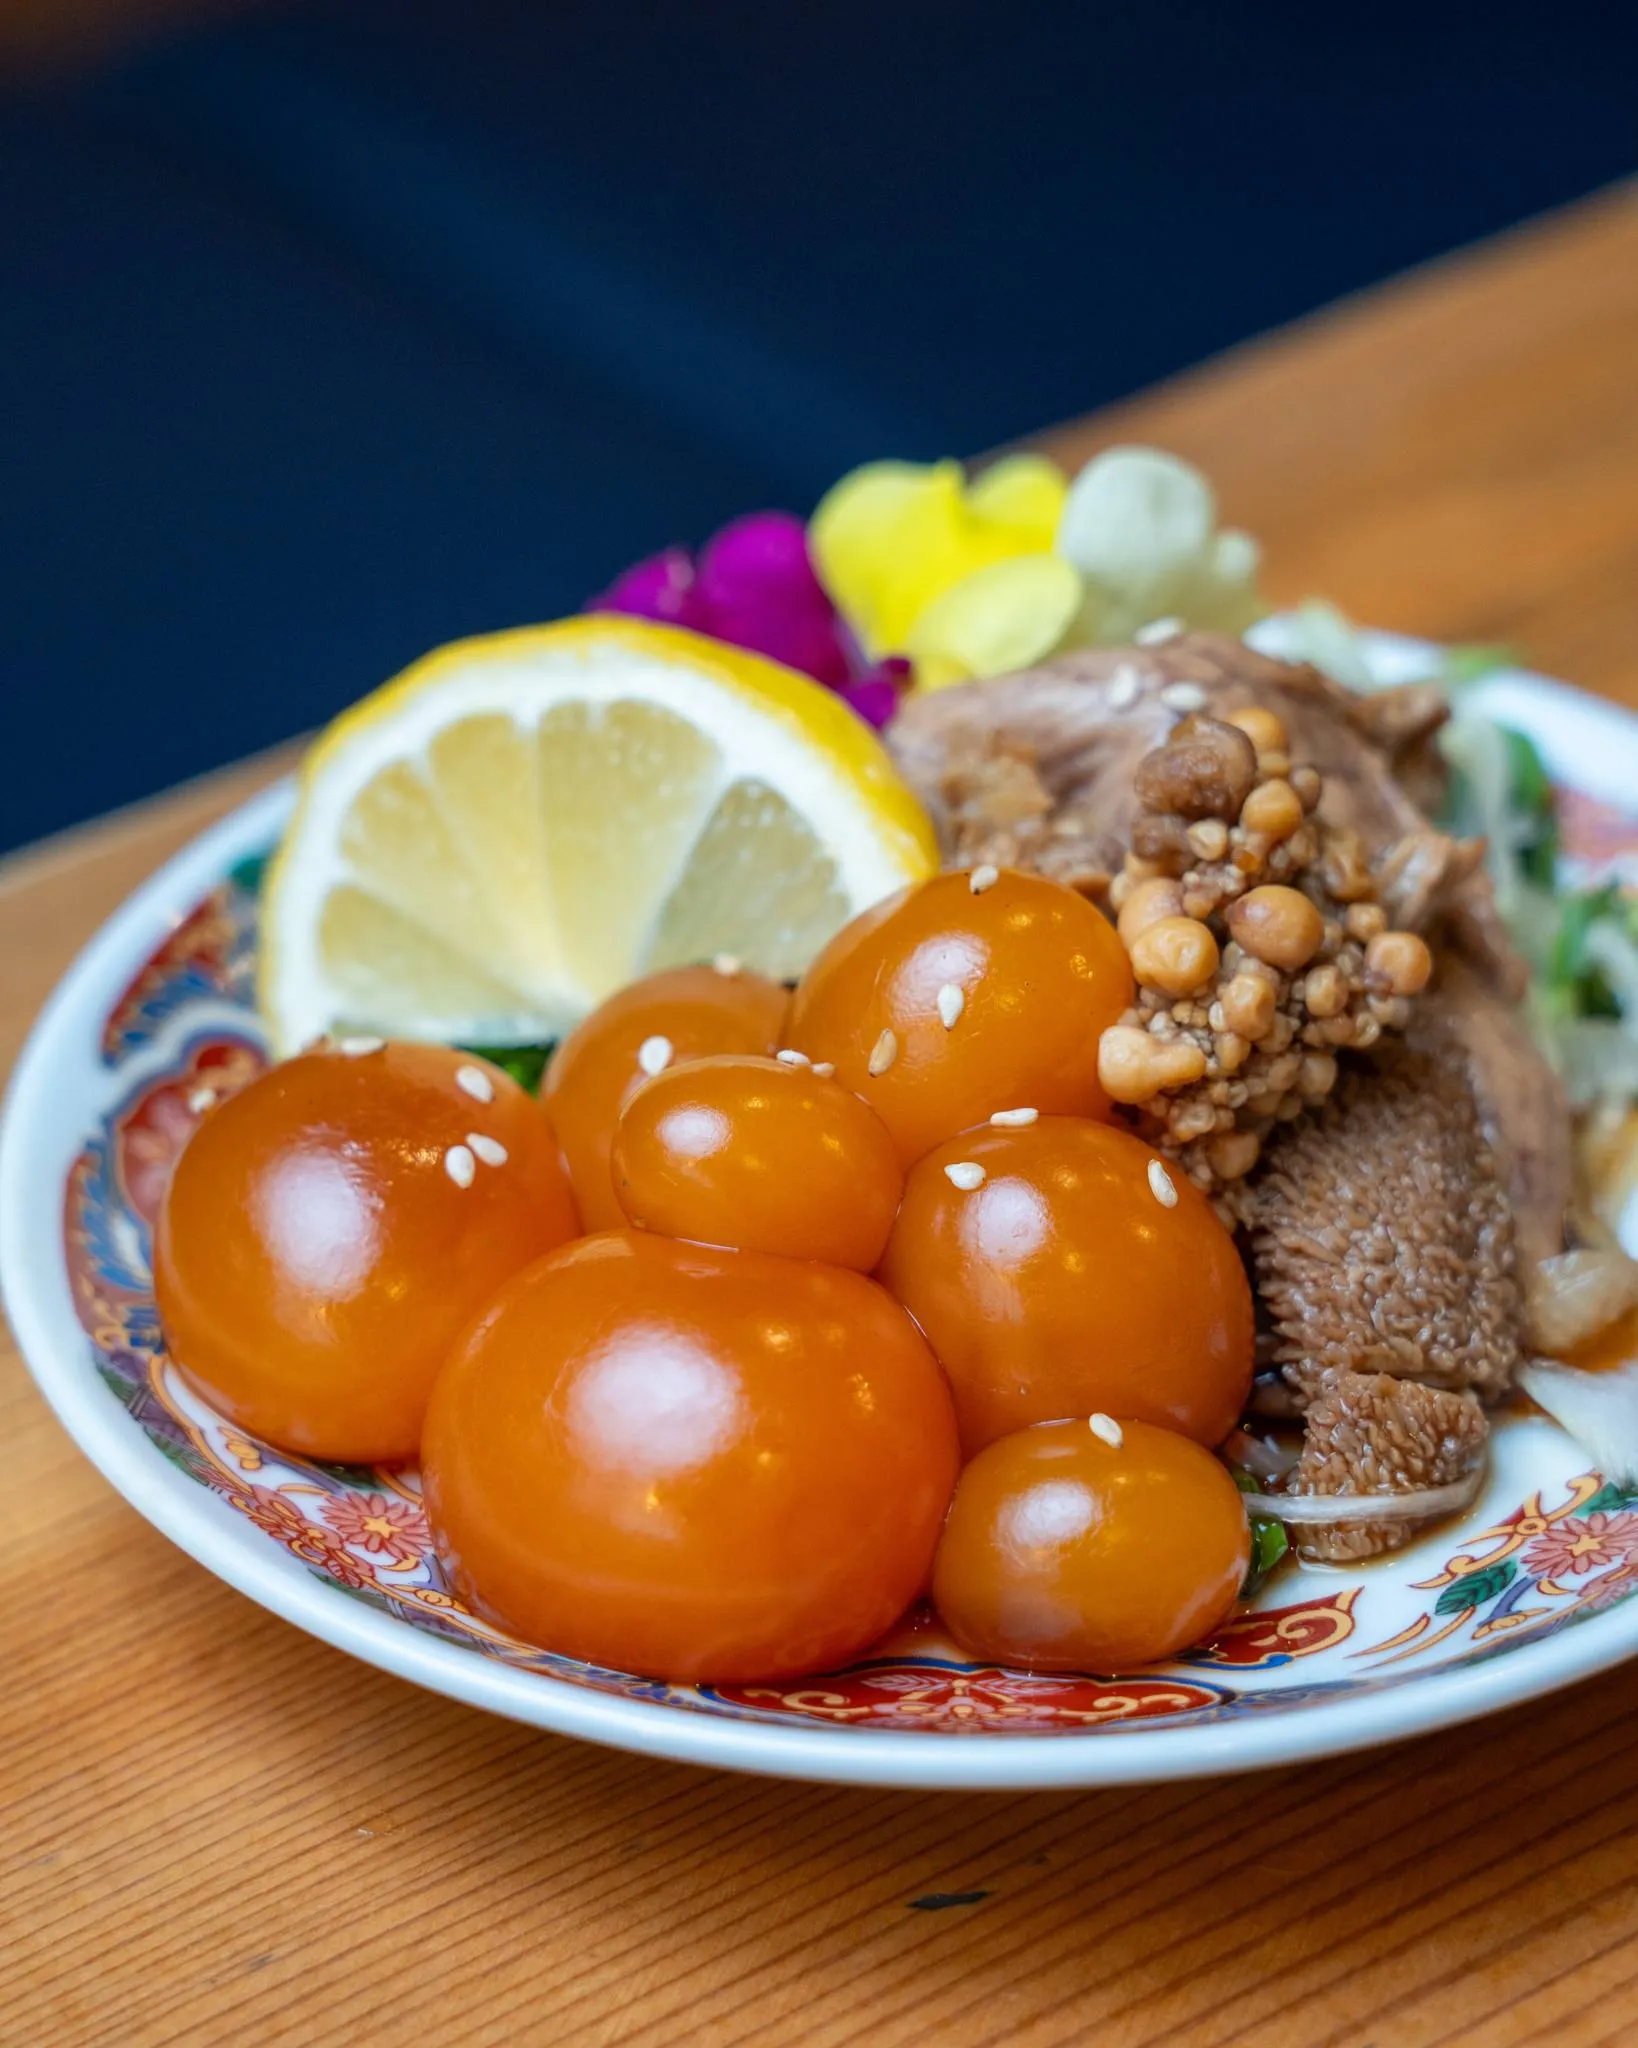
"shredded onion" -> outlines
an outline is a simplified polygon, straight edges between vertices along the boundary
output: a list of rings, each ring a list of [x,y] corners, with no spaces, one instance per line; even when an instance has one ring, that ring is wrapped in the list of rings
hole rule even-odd
[[[1626,1486],[1638,1481],[1638,1361],[1604,1371],[1589,1371],[1542,1359],[1528,1363],[1519,1374],[1519,1385],[1588,1452],[1606,1478]]]
[[[1444,1486],[1393,1494],[1294,1495],[1245,1493],[1242,1498],[1249,1515],[1295,1525],[1378,1523],[1431,1519],[1467,1507],[1477,1494],[1484,1473],[1477,1467],[1471,1476]]]
[[[1295,1467],[1299,1460],[1299,1452],[1269,1443],[1242,1427],[1228,1448],[1233,1462],[1262,1480],[1278,1480]]]

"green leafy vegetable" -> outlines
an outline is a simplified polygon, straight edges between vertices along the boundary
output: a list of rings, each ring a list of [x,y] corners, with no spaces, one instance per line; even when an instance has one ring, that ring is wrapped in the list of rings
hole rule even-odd
[[[1440,680],[1457,688],[1502,670],[1518,666],[1516,653],[1503,645],[1475,644],[1453,645],[1445,649],[1440,671]]]
[[[1251,1517],[1251,1549],[1249,1565],[1242,1589],[1242,1598],[1249,1598],[1259,1590],[1275,1567],[1289,1551],[1289,1541],[1285,1528],[1277,1521]]]
[[[555,1040],[508,1046],[465,1045],[458,1048],[486,1060],[502,1069],[530,1093],[537,1092],[548,1060],[555,1047]]]

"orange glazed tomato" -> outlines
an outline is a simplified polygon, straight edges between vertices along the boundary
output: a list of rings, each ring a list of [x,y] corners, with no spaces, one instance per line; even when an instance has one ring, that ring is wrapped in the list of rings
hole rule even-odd
[[[790,1045],[835,1066],[839,1078],[871,1105],[891,1131],[907,1164],[956,1132],[1012,1109],[1099,1116],[1110,1107],[1097,1077],[1098,1040],[1132,1000],[1133,982],[1124,947],[1110,922],[1075,891],[1036,876],[1006,871],[975,894],[969,872],[948,872],[886,900],[845,927],[821,953],[796,990],[787,1029]],[[982,884],[995,870],[973,872]]]
[[[1202,1194],[1139,1140],[1110,1126],[1077,1119],[1044,1118],[1025,1128],[975,1130],[946,1143],[912,1169],[880,1277],[916,1317],[951,1381],[967,1454],[1020,1427],[1100,1410],[1145,1420],[1213,1445],[1224,1439],[1250,1391],[1254,1338],[1251,1290],[1235,1245]]]
[[[424,1438],[423,1483],[436,1540],[462,1596],[526,1640],[594,1663],[679,1681],[774,1679],[827,1668],[860,1653],[892,1623],[923,1587],[957,1470],[955,1425],[943,1376],[909,1319],[881,1288],[852,1271],[622,1232],[589,1239],[553,1254],[517,1277],[451,1358],[434,1389]]]
[[[808,1069],[754,1056],[730,1055],[684,1062],[646,1081],[633,1093],[620,1119],[614,1146],[614,1181],[620,1203],[634,1225],[665,1235],[872,1271],[882,1255],[902,1191],[903,1172],[889,1133],[870,1109],[836,1081]]]
[[[541,1107],[503,1072],[471,1056],[432,1045],[342,1040],[369,1051],[314,1050],[275,1067],[206,1116],[177,1163],[159,1219],[155,1245],[155,1290],[167,1344],[180,1369],[240,1428],[303,1455],[349,1462],[401,1461],[415,1456],[429,1387],[453,1341],[514,1271],[575,1234],[578,1223],[552,1131]]]
[[[1095,1417],[1108,1442],[1083,1419],[1039,1426],[998,1439],[967,1466],[956,1490],[934,1570],[934,1603],[959,1644],[976,1656],[1039,1670],[1128,1671],[1173,1655],[1211,1632],[1233,1609],[1249,1563],[1249,1528],[1238,1491],[1218,1460],[1190,1440],[1146,1423]]]
[[[623,1102],[647,1074],[678,1059],[731,1051],[770,1054],[779,1048],[790,996],[782,986],[747,971],[722,972],[707,965],[663,971],[618,992],[582,1021],[558,1046],[545,1075],[543,1094],[555,1126],[587,1231],[622,1227],[626,1220],[614,1194],[609,1163],[615,1127]]]

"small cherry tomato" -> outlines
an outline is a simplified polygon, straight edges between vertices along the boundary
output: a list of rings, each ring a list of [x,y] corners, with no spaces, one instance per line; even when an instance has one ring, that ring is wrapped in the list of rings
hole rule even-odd
[[[457,1336],[514,1272],[577,1233],[577,1217],[550,1124],[540,1105],[499,1069],[463,1053],[430,1045],[342,1040],[356,1050],[315,1049],[269,1070],[207,1115],[177,1161],[155,1231],[155,1289],[165,1340],[177,1365],[240,1429],[306,1456],[365,1464],[413,1458],[432,1380]]]
[[[861,1275],[831,1267],[623,1232],[582,1240],[520,1273],[449,1361],[433,1392],[421,1466],[427,1506],[440,1551],[463,1598],[526,1640],[576,1658],[675,1681],[774,1679],[828,1668],[856,1656],[885,1631],[923,1588],[958,1465],[949,1391],[926,1344],[891,1296]]]
[[[807,1068],[751,1055],[727,1055],[684,1062],[644,1082],[629,1099],[620,1119],[612,1155],[616,1192],[627,1217],[640,1228],[678,1238],[873,1271],[885,1247],[903,1187],[903,1172],[890,1136],[875,1113],[838,1083]]]
[[[1139,1140],[1110,1126],[1078,1119],[1044,1118],[1027,1127],[971,1131],[944,1144],[912,1168],[880,1276],[916,1318],[951,1380],[967,1455],[1014,1429],[1098,1410],[1142,1419],[1214,1445],[1232,1428],[1250,1388],[1254,1338],[1251,1290],[1235,1245],[1203,1194]]]
[[[621,1228],[626,1220],[614,1193],[610,1164],[615,1127],[625,1100],[645,1078],[677,1060],[730,1051],[769,1054],[779,1049],[790,997],[783,986],[744,970],[697,966],[664,971],[627,987],[603,1003],[563,1039],[547,1067],[542,1092],[560,1141],[586,1231]]]
[[[1125,1673],[1174,1655],[1207,1635],[1231,1612],[1245,1579],[1251,1536],[1239,1493],[1220,1461],[1191,1440],[1142,1422],[1098,1417],[1032,1427],[996,1440],[966,1467],[958,1484],[934,1567],[934,1604],[957,1641],[972,1655],[1030,1669]]]
[[[1132,1001],[1133,983],[1127,955],[1112,925],[1086,899],[1064,886],[1026,873],[948,872],[886,900],[851,923],[825,947],[797,988],[787,1029],[790,1045],[834,1066],[841,1081],[871,1105],[892,1133],[907,1165],[959,1130],[982,1123],[993,1113],[1031,1107],[1039,1112],[1102,1116],[1110,1107],[1097,1074],[1098,1039]]]

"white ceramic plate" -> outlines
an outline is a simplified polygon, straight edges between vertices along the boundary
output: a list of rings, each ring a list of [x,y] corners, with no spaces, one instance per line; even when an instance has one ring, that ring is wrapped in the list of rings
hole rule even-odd
[[[41,1015],[14,1077],[0,1140],[0,1276],[11,1321],[38,1383],[79,1445],[143,1516],[220,1577],[313,1635],[417,1684],[527,1723],[652,1754],[725,1768],[881,1785],[996,1789],[1156,1780],[1286,1763],[1433,1730],[1556,1689],[1638,1651],[1638,1496],[1607,1485],[1563,1434],[1540,1419],[1504,1423],[1484,1496],[1467,1515],[1390,1561],[1345,1571],[1282,1570],[1251,1611],[1190,1657],[1134,1679],[1036,1676],[972,1665],[922,1617],[849,1672],[775,1687],[675,1688],[530,1650],[471,1617],[450,1597],[428,1543],[413,1475],[309,1466],[237,1435],[173,1377],[159,1343],[148,1270],[148,1223],[166,1165],[193,1125],[189,1096],[213,1077],[254,1069],[265,1056],[248,989],[255,934],[255,862],[276,840],[291,794],[279,786],[207,833],[137,892],[88,946]],[[1638,851],[1638,819],[1622,814],[1638,784],[1638,722],[1562,686],[1512,672],[1484,683],[1480,702],[1533,735],[1565,792],[1569,841],[1597,868]],[[1430,649],[1380,635],[1370,646],[1385,681],[1427,670]]]

